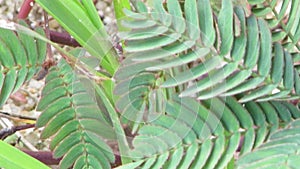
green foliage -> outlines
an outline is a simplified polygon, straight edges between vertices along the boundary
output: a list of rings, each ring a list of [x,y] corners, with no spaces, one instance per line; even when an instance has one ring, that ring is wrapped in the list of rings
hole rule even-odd
[[[153,62],[154,64],[145,68],[148,71],[166,71],[170,75],[159,87],[167,88],[179,86],[182,87],[180,96],[196,96],[200,100],[208,99],[217,96],[230,96],[240,94],[245,94],[239,101],[244,102],[253,100],[264,101],[274,99],[295,99],[299,97],[299,74],[293,66],[293,61],[292,54],[288,52],[278,43],[272,43],[272,36],[269,28],[267,24],[264,20],[257,18],[252,15],[247,17],[241,7],[233,7],[231,1],[222,1],[223,5],[217,17],[213,18],[213,13],[210,6],[209,1],[203,0],[196,1],[192,0],[185,0],[185,11],[181,10],[179,2],[175,1],[168,1],[167,6],[167,12],[163,7],[160,1],[154,1],[154,9],[149,13],[134,13],[128,10],[125,12],[131,20],[122,22],[124,26],[132,30],[120,34],[126,42],[125,49],[129,58],[135,63],[140,64]],[[175,69],[183,69],[178,72],[170,72]],[[277,89],[277,93],[272,92]],[[217,26],[213,25],[217,22]]]
[[[19,150],[6,143],[2,141],[0,141],[0,150],[1,148],[0,155],[0,165],[1,169],[3,167],[7,169],[12,169],[16,168],[21,169],[29,169],[27,168],[34,169],[51,169],[42,163]]]
[[[165,105],[166,99],[165,95],[166,91],[160,88],[157,88],[156,83],[159,83],[159,72],[157,75],[147,72],[143,73],[142,71],[146,68],[152,66],[156,64],[155,62],[133,63],[128,62],[131,60],[125,60],[122,65],[116,73],[115,78],[118,82],[113,93],[120,96],[116,102],[116,107],[121,113],[121,121],[126,124],[126,123],[133,124],[133,128],[132,133],[136,132],[140,123],[146,122],[156,118],[156,114],[160,114],[160,113],[165,111]]]
[[[125,8],[130,10],[130,4],[129,0],[113,0],[114,8],[114,10],[116,17],[119,30],[122,30],[123,28],[121,24],[120,25],[120,21],[122,21],[124,19],[125,15],[123,12],[124,7]]]
[[[117,169],[146,168],[225,168],[231,163],[238,147],[242,162],[236,163],[242,168],[253,165],[257,161],[250,161],[254,158],[264,157],[268,160],[259,161],[261,166],[267,166],[279,157],[268,159],[263,149],[256,154],[256,150],[273,142],[271,136],[282,127],[299,118],[300,113],[298,108],[286,102],[270,101],[271,100],[287,100],[299,98],[299,73],[293,63],[299,53],[286,46],[282,39],[274,41],[274,32],[265,18],[248,15],[244,7],[236,6],[229,0],[223,0],[221,8],[216,13],[211,7],[210,1],[204,0],[186,0],[182,3],[174,0],[169,0],[163,5],[160,0],[153,0],[152,9],[149,13],[146,6],[140,2],[135,4],[136,11],[124,10],[128,18],[123,20],[123,26],[130,30],[119,34],[125,42],[124,50],[127,57],[122,63],[115,76],[116,84],[115,94],[120,96],[116,103],[118,109],[124,122],[131,125],[132,133],[138,132],[132,141],[133,149],[130,154],[134,161]],[[296,151],[289,151],[285,156],[291,155],[291,159],[297,158]],[[282,151],[282,147],[278,147],[275,152],[272,148],[267,150],[274,154]],[[291,11],[299,11],[297,7],[291,7]],[[300,39],[296,40],[292,45],[297,46]],[[290,21],[296,26],[300,24]],[[289,160],[286,158],[280,162]],[[291,166],[298,164],[294,162]]]
[[[38,3],[48,12],[80,43],[86,50],[99,59],[99,64],[111,75],[113,75],[117,68],[118,64],[115,52],[109,40],[108,34],[107,34],[102,22],[99,17],[92,0],[86,0],[82,1],[74,0],[64,0],[66,1],[56,0],[49,1],[47,0],[37,0],[36,2]]]
[[[258,17],[263,18],[267,21],[268,25],[272,31],[272,42],[279,42],[287,49],[293,51],[300,51],[300,46],[299,42],[300,38],[300,31],[299,26],[300,14],[299,9],[300,5],[300,1],[296,0],[285,0],[281,2],[277,1],[264,1],[251,0],[247,1],[252,5],[255,5],[251,11]]]
[[[46,55],[46,43],[38,39],[35,39],[30,36],[20,33],[16,34],[15,32],[6,29],[0,28],[0,82],[0,107],[4,104],[10,95],[18,90],[21,86],[25,82],[31,79],[35,73],[39,71],[45,59]],[[44,31],[40,27],[36,31],[44,36],[45,35]],[[20,23],[27,26],[25,22]]]
[[[267,142],[263,144],[252,152],[244,155],[237,161],[237,168],[245,169],[268,168],[297,168],[299,165],[299,158],[300,158],[299,154],[294,152],[299,152],[299,129],[300,125],[299,120],[292,121],[288,126],[281,130],[279,130],[272,134]]]
[[[296,168],[299,164],[299,126],[300,112],[299,107],[288,102],[300,98],[300,82],[298,61],[300,60],[299,44],[300,36],[300,0],[271,1],[257,0],[242,1],[220,0],[213,1],[205,0],[168,0],[164,2],[160,0],[153,0],[147,4],[140,1],[134,1],[130,10],[128,0],[114,1],[124,52],[120,63],[117,62],[113,47],[108,40],[108,36],[91,0],[82,1],[76,0],[54,1],[35,0],[48,12],[97,60],[77,57],[82,50],[73,51],[74,56],[63,50],[66,58],[60,60],[58,64],[50,69],[37,109],[42,112],[37,122],[37,127],[45,127],[40,137],[52,139],[50,147],[54,152],[54,157],[62,157],[60,168],[110,168],[115,159],[113,151],[107,144],[107,140],[117,141],[122,164],[116,169],[132,169],[137,168],[150,169],[249,168]],[[39,41],[36,45],[33,37],[20,33],[16,34],[6,30],[1,30],[8,34],[0,34],[0,50],[4,55],[0,55],[1,70],[0,79],[4,84],[1,90],[2,102],[25,81],[30,79],[44,59],[45,44]],[[133,138],[126,138],[130,131]],[[101,73],[94,70],[98,65]],[[28,57],[19,57],[20,53]],[[127,133],[123,131],[125,125]]]
[[[102,139],[114,139],[115,135],[114,131],[109,121],[107,121],[105,115],[98,106],[96,98],[93,92],[94,88],[90,80],[83,76],[83,77],[73,71],[72,67],[65,61],[61,60],[57,66],[51,68],[49,73],[46,78],[46,84],[42,92],[42,98],[39,103],[37,109],[42,112],[42,113],[37,122],[37,127],[46,126],[41,136],[43,138],[48,138],[53,135],[56,135],[52,140],[50,147],[54,152],[54,157],[58,158],[64,156],[60,164],[61,168],[68,168],[74,164],[74,168],[101,168],[105,169],[110,167],[110,163],[114,162],[114,156],[111,149]]]
[[[231,97],[225,98],[216,98],[209,100],[201,101],[201,104],[191,98],[174,98],[173,101],[168,101],[166,108],[166,114],[159,117],[141,128],[132,142],[134,148],[131,155],[137,161],[117,168],[119,169],[134,168],[140,166],[143,168],[186,168],[222,168],[226,167],[232,158],[240,143],[240,154],[242,157],[241,161],[252,162],[248,157],[258,157],[255,159],[260,160],[260,157],[251,153],[252,150],[259,151],[260,147],[273,144],[273,138],[278,131],[279,126],[286,125],[290,122],[300,117],[300,111],[292,105],[284,102],[259,102],[261,103],[250,102],[246,103],[244,107]],[[240,142],[242,134],[244,137],[241,145]],[[296,129],[290,135],[298,133]],[[289,151],[290,155],[296,151]],[[291,150],[296,149],[291,146]],[[294,143],[298,142],[294,139]],[[129,165],[133,166],[127,167]]]

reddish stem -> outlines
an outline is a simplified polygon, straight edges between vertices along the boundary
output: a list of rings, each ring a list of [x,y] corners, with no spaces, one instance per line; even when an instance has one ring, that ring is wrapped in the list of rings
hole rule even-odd
[[[50,35],[50,40],[52,40],[54,42],[70,46],[75,47],[79,47],[80,45],[79,43],[68,34],[66,33],[62,33],[51,31],[49,32],[46,27],[48,37],[48,39]],[[32,8],[34,1],[35,0],[24,0],[23,4],[22,5],[18,15],[18,19],[26,19],[28,16]],[[45,18],[46,26],[49,19]]]
[[[27,18],[27,17],[29,14],[33,6],[34,0],[24,0],[24,1],[22,5],[18,15],[18,19],[23,19]]]
[[[37,151],[21,150],[24,152],[34,158],[38,160],[47,165],[58,165],[61,159],[62,158],[57,159],[53,158],[53,153],[48,151]]]
[[[14,126],[10,128],[4,128],[0,130],[0,139],[2,140],[18,131],[27,129],[32,128],[36,127],[35,126],[35,124],[25,124],[27,125],[15,126]]]
[[[81,45],[78,42],[67,33],[63,33],[52,31],[50,29],[50,40],[56,43],[57,43],[70,46],[74,47],[78,47]]]
[[[27,150],[23,149],[25,150],[21,150],[25,153],[38,160],[43,163],[47,165],[58,165],[60,162],[62,158],[57,158],[57,159],[53,157],[53,153],[49,151],[33,151]],[[115,157],[116,159],[115,163],[112,165],[110,166],[115,167],[122,165],[121,164],[121,160],[120,156],[116,155]]]

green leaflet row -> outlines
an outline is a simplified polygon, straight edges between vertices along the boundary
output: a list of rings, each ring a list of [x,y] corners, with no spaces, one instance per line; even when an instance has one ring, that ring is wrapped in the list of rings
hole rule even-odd
[[[132,140],[133,148],[130,154],[134,162],[116,168],[119,169],[131,169],[135,168],[150,169],[162,168],[167,169],[174,169],[178,168],[187,169],[196,169],[205,168],[210,169],[226,167],[233,158],[237,150],[239,151],[237,166],[241,168],[252,168],[249,166],[261,166],[274,165],[270,158],[280,158],[276,155],[286,156],[285,160],[292,159],[298,157],[297,152],[299,148],[298,142],[292,137],[297,135],[299,125],[294,128],[289,124],[296,119],[299,124],[300,110],[293,105],[285,102],[278,102],[274,101],[257,103],[253,102],[247,102],[244,106],[238,103],[236,99],[231,97],[221,98],[215,98],[203,101],[200,103],[191,98],[175,98],[166,103],[166,113],[157,116],[157,118],[141,127],[137,136]],[[286,142],[294,146],[284,149],[280,143]],[[281,163],[286,167],[294,165],[293,163]],[[275,152],[273,145],[280,146]],[[277,130],[285,126],[287,129],[282,130]],[[264,165],[256,165],[256,161]],[[261,158],[267,159],[263,162]]]
[[[10,95],[18,90],[23,84],[25,82],[29,80],[40,70],[43,63],[46,57],[46,43],[41,40],[32,37],[22,33],[18,33],[8,30],[0,28],[0,33],[0,107],[4,104]],[[43,29],[37,27],[36,31],[41,35],[45,36]],[[22,25],[27,26],[25,22],[21,22]]]
[[[273,42],[280,42],[287,50],[295,52],[299,52],[300,48],[299,39],[300,41],[300,28],[299,30],[300,14],[299,10],[300,4],[300,0],[286,0],[282,1],[282,3],[278,5],[278,1],[274,0],[270,1],[252,0],[248,0],[249,3],[254,6],[252,10],[255,16],[260,17],[265,19],[272,30],[272,38]]]
[[[102,169],[110,168],[110,163],[114,162],[115,158],[111,148],[107,144],[104,140],[115,140],[116,136],[110,121],[107,116],[105,108],[98,106],[102,103],[97,94],[91,80],[81,75],[75,70],[63,59],[57,65],[51,68],[46,78],[46,83],[42,93],[42,97],[37,107],[37,110],[42,112],[37,122],[37,127],[45,127],[42,133],[41,138],[48,138],[53,136],[50,147],[54,152],[54,157],[56,158],[63,157],[60,163],[60,168],[68,168],[72,166],[77,169],[87,168]]]
[[[279,40],[274,39],[274,33],[271,29],[269,24],[260,18],[257,18],[253,15],[248,16],[242,7],[237,6],[233,7],[231,0],[223,0],[221,10],[215,18],[208,0],[185,0],[183,9],[177,0],[169,0],[164,7],[160,0],[155,0],[153,4],[153,9],[149,12],[140,9],[145,9],[145,4],[139,3],[136,13],[125,9],[124,12],[129,19],[123,20],[123,26],[129,30],[119,34],[125,42],[124,47],[125,55],[127,58],[122,64],[120,69],[115,76],[117,83],[122,83],[122,79],[125,79],[133,75],[124,72],[129,65],[147,65],[133,76],[138,78],[140,73],[148,72],[155,74],[162,72],[167,76],[158,86],[164,88],[179,87],[180,97],[192,96],[200,100],[212,98],[216,96],[231,96],[243,94],[239,101],[244,102],[255,100],[260,101],[275,100],[273,99],[284,100],[295,99],[299,98],[300,90],[300,81],[299,72],[292,66],[294,58],[296,54],[290,51],[286,47],[281,45]],[[298,36],[297,32],[294,36]]]

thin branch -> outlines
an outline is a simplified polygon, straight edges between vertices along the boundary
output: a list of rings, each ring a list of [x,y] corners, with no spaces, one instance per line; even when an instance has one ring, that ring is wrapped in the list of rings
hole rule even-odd
[[[35,77],[36,80],[40,80],[44,78],[48,73],[49,68],[56,64],[54,59],[53,54],[50,43],[47,43],[47,58],[45,62],[43,64],[42,68]],[[44,28],[47,40],[48,39],[50,39],[50,35],[49,22],[48,15],[46,11],[44,9],[44,22],[45,28]]]
[[[78,42],[67,33],[62,33],[54,31],[51,31],[50,29],[50,40],[56,43],[57,43],[70,46],[74,47],[78,47],[81,46]]]
[[[27,18],[29,14],[32,9],[34,2],[34,0],[24,0],[24,1],[22,5],[18,15],[18,19],[23,19]]]
[[[48,16],[46,11],[44,9],[43,13],[44,17],[44,21],[45,33],[47,38],[50,39],[50,34],[49,25],[49,21]],[[47,45],[47,56],[48,58],[46,59],[51,60],[53,61],[53,54],[51,48],[51,46],[48,42]]]
[[[21,150],[25,153],[38,160],[47,165],[58,165],[61,159],[62,158],[55,159],[57,158],[53,158],[53,153],[48,151],[37,151]]]
[[[35,151],[25,150],[21,150],[25,153],[38,160],[47,165],[58,165],[62,158],[55,158],[53,157],[53,153],[49,151]],[[114,164],[113,163],[112,167],[116,167],[121,165],[121,160],[119,155],[115,155],[116,160]]]
[[[24,120],[29,120],[36,121],[36,118],[32,117],[25,116],[21,115],[12,114],[7,112],[0,111],[0,117],[4,117],[10,119],[16,119],[16,118]]]
[[[35,124],[25,124],[27,125],[15,126],[1,129],[0,132],[0,139],[3,140],[7,137],[15,133],[15,132],[31,128],[34,128],[35,126]]]

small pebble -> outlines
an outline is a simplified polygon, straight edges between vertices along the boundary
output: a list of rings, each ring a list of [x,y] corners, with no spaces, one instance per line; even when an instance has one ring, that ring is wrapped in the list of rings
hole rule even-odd
[[[102,1],[98,1],[96,5],[96,8],[100,10],[102,10],[106,8],[107,7],[107,3],[106,3]]]

